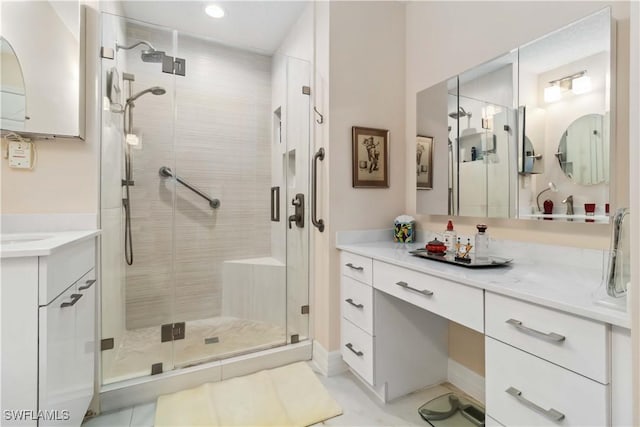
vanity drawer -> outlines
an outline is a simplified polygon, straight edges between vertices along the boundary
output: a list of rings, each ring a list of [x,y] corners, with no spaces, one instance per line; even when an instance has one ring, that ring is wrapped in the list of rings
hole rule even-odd
[[[341,300],[342,317],[349,320],[355,325],[373,336],[373,288],[346,276],[343,276],[341,282]]]
[[[70,286],[72,285],[95,266],[95,237],[85,240],[64,246],[50,255],[43,257],[39,257],[39,305],[42,306],[46,305],[58,296]]]
[[[574,426],[609,426],[608,401],[608,386],[599,383],[488,337],[485,340],[486,362],[486,399],[487,413],[496,420],[507,426],[542,426],[553,425]]]
[[[372,259],[358,255],[357,255],[342,251],[341,256],[341,270],[343,275],[350,277],[368,285],[372,286]]]
[[[609,383],[608,365],[609,329],[606,324],[495,294],[486,292],[486,314],[485,323],[487,335],[605,384]]]
[[[374,261],[374,287],[379,290],[470,328],[480,332],[484,332],[483,306],[483,290],[464,285],[382,262]]]
[[[343,318],[341,328],[341,351],[344,361],[369,384],[373,386],[373,337],[357,327],[347,320]]]

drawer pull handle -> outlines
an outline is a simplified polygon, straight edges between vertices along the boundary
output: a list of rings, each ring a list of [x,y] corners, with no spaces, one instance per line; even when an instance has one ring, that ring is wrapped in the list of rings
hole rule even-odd
[[[354,270],[361,271],[365,270],[364,269],[363,267],[359,266],[355,266],[351,263],[347,263],[346,266]]]
[[[518,320],[514,319],[510,319],[505,322],[521,331],[548,341],[557,342],[562,342],[566,339],[565,336],[552,332],[546,333],[524,326],[522,322]]]
[[[405,289],[413,291],[422,294],[426,296],[431,296],[435,293],[433,291],[426,289],[422,290],[409,286],[407,282],[401,281],[395,283],[397,285],[404,288]]]
[[[85,290],[90,288],[96,281],[95,279],[91,279],[93,280],[88,280],[84,283],[87,283],[83,286],[81,286],[77,289],[81,290]]]
[[[362,304],[358,304],[354,303],[354,302],[351,298],[347,298],[349,299],[344,300],[351,305],[359,309],[362,309],[364,306]]]
[[[547,410],[541,407],[527,399],[522,396],[522,392],[518,390],[513,387],[509,387],[506,392],[517,399],[520,403],[529,408],[541,414],[549,419],[553,421],[560,421],[564,419],[565,415],[558,411],[552,408]]]
[[[364,355],[364,353],[360,351],[358,351],[354,349],[352,344],[350,343],[348,343],[344,346],[347,348],[355,354],[360,357]]]
[[[72,294],[71,297],[71,301],[62,303],[60,307],[63,308],[72,306],[76,304],[79,299],[84,295],[82,294]]]

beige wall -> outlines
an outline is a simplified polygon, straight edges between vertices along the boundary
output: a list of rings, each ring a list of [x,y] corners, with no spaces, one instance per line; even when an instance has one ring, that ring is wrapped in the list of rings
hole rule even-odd
[[[406,135],[415,134],[416,124],[415,96],[418,92],[456,74],[500,55],[524,43],[609,5],[617,22],[617,79],[616,106],[619,113],[616,118],[615,169],[611,190],[613,206],[628,206],[629,98],[629,4],[625,2],[408,2],[406,9]],[[607,248],[609,244],[609,225],[569,224],[519,220],[504,220],[467,217],[454,219],[458,233],[473,235],[477,222],[487,222],[491,237],[592,248]],[[464,330],[452,323],[450,327],[450,357],[477,372],[484,350],[480,334]],[[419,227],[437,231],[445,228],[447,216],[418,216]],[[406,185],[407,212],[416,213],[416,191],[412,185]],[[406,161],[411,163],[414,158],[413,144],[407,142]],[[415,179],[413,170],[407,170],[406,180],[409,184]]]
[[[405,203],[404,142],[404,5],[398,2],[331,2],[330,7],[329,87],[330,105],[328,115],[329,143],[327,147],[327,159],[322,166],[329,187],[328,203],[323,206],[328,226],[321,239],[328,239],[329,246],[323,253],[329,253],[327,281],[321,283],[324,301],[317,301],[323,310],[316,320],[316,338],[326,349],[335,350],[339,347],[339,323],[340,317],[338,252],[335,248],[335,233],[339,231],[390,227],[394,217],[403,212]],[[362,126],[390,130],[390,186],[386,189],[354,189],[351,185],[351,126]]]
[[[88,60],[85,65],[86,69],[85,90],[81,96],[86,96],[86,123],[85,140],[69,140],[39,141],[35,142],[37,153],[37,162],[34,170],[11,169],[3,155],[0,161],[0,213],[5,214],[65,213],[98,213],[98,183],[100,173],[98,152],[100,144],[98,122],[99,114],[97,98],[98,88],[98,61]],[[99,41],[96,37],[95,28],[87,28],[86,58],[97,58],[97,48]],[[90,23],[96,19],[97,2],[86,1],[87,12]],[[6,151],[6,140],[2,140],[2,153]]]

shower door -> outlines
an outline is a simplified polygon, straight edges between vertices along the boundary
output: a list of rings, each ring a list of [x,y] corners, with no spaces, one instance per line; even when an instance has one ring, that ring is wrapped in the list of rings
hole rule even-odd
[[[134,100],[132,135],[125,136],[122,113],[103,111],[102,175],[103,179],[103,229],[107,218],[104,202],[107,190],[112,191],[112,230],[102,248],[103,270],[102,339],[113,339],[102,352],[103,383],[165,372],[308,339],[309,173],[309,99],[308,90],[310,70],[308,62],[279,55],[269,56],[216,43],[172,30],[109,15],[103,15],[103,46],[122,44],[125,48],[142,40],[148,43],[129,50],[118,49],[115,59],[103,59],[103,91],[120,85],[121,103],[126,103],[129,83],[121,78],[135,76],[133,95],[146,88],[163,87],[165,94],[156,89]],[[121,201],[126,176],[123,165],[129,151],[132,168],[129,190],[133,264],[126,264],[124,250],[126,216]],[[163,63],[148,62],[152,57],[151,49],[164,52]],[[106,273],[117,265],[121,273]],[[300,221],[288,220],[298,214]]]

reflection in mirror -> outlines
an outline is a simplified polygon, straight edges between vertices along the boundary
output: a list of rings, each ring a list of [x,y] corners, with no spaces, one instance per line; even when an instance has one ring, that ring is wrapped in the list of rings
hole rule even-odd
[[[0,128],[4,129],[23,130],[24,126],[26,111],[26,94],[24,80],[21,65],[11,45],[4,37],[0,37],[0,124]]]
[[[535,202],[536,195],[551,182],[555,182],[559,191],[545,195],[553,207],[551,214],[544,219],[571,219],[585,214],[584,204],[596,204],[596,213],[606,222],[605,207],[609,200],[610,141],[611,39],[611,14],[608,8],[519,48],[519,82],[520,124],[524,133],[520,136],[522,164],[519,191],[519,216],[523,218],[541,218],[540,211]],[[566,200],[572,200],[574,204],[562,203]],[[527,157],[530,151],[537,157]]]
[[[599,114],[591,114],[580,117],[573,122],[562,135],[556,155],[560,166],[566,177],[581,185],[592,185],[609,181],[609,163],[602,160],[608,158],[609,147],[608,134],[603,133],[604,116]]]
[[[433,177],[431,190],[416,192],[416,211],[421,214],[559,220],[584,220],[585,206],[595,205],[595,222],[609,222],[605,212],[609,199],[610,149],[610,112],[612,32],[611,11],[607,8],[525,45],[503,56],[473,68],[457,76],[417,93],[416,136],[433,136]],[[556,184],[557,192],[547,192],[539,209],[536,202],[537,195],[548,187],[549,181]]]
[[[430,186],[424,185],[424,178],[421,174],[417,174],[416,187],[419,191],[416,196],[417,212],[444,215],[454,213],[456,177],[453,166],[457,159],[457,153],[452,149],[453,139],[457,138],[458,131],[457,120],[452,119],[451,112],[456,112],[458,107],[457,94],[457,77],[440,83],[417,94],[416,103],[417,130],[416,137],[429,137],[431,142],[431,163]],[[420,156],[418,145],[416,145],[416,159]]]
[[[515,185],[513,185],[517,172],[515,168],[515,136],[514,81],[518,54],[514,51],[459,75],[459,113],[458,122],[460,131],[458,137],[454,142],[459,154],[458,171],[458,183],[459,187],[457,213],[462,216],[509,218],[515,211]]]

